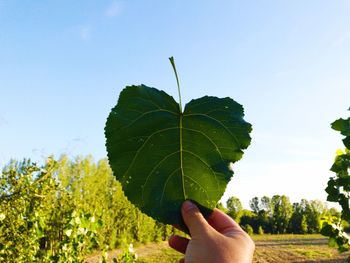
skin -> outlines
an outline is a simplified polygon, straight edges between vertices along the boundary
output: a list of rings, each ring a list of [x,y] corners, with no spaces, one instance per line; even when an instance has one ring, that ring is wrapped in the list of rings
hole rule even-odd
[[[180,263],[248,263],[252,262],[255,247],[254,243],[247,233],[231,218],[216,208],[206,220],[202,215],[196,205],[189,201],[185,201],[182,206],[181,212],[185,223],[190,231],[191,239],[175,235],[169,238],[169,246],[184,254],[184,258],[180,260]]]

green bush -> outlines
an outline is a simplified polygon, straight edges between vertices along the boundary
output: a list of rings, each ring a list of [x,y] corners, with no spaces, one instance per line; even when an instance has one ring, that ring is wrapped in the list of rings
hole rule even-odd
[[[249,235],[253,235],[254,234],[254,230],[253,227],[248,224],[247,224],[243,226],[243,228]]]

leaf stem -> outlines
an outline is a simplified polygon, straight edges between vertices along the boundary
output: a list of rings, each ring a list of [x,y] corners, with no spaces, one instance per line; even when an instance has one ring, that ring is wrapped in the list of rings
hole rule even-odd
[[[170,57],[169,59],[173,68],[175,75],[177,83],[178,90],[179,100],[179,105],[180,113],[182,113],[182,106],[181,95],[179,82],[178,75],[176,69],[175,62],[173,57]]]
[[[177,73],[175,64],[174,59],[175,58],[171,57],[169,59],[173,68],[176,78],[178,88],[179,102],[179,108],[180,112],[179,121],[179,133],[180,139],[179,137],[180,145],[180,150],[179,148],[180,156],[180,166],[183,192],[184,198],[185,201],[187,198],[185,186],[184,174],[183,161],[183,147],[182,143],[183,139],[182,129],[183,131],[182,122],[183,115],[182,112],[182,108],[181,95],[179,81]]]

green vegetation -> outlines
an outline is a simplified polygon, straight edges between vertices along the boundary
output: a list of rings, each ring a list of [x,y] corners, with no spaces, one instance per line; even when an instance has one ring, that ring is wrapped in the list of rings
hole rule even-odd
[[[57,161],[50,157],[42,167],[27,160],[20,162],[12,161],[1,171],[0,180],[0,262],[83,262],[87,256],[95,251],[110,251],[116,248],[120,248],[124,251],[108,258],[118,257],[121,262],[134,262],[135,258],[133,253],[127,250],[132,242],[136,247],[146,244],[162,254],[157,256],[149,252],[149,257],[154,257],[154,263],[158,259],[167,262],[178,259],[181,255],[156,242],[160,242],[177,231],[173,227],[159,223],[139,211],[124,196],[120,183],[116,181],[106,159],[95,162],[89,157],[71,160],[64,156]],[[299,203],[291,204],[288,197],[276,195],[272,197],[252,198],[250,204],[252,210],[243,209],[239,199],[235,197],[228,198],[226,207],[221,204],[217,206],[235,219],[250,233],[316,233],[319,229],[322,218],[329,216],[337,216],[335,209],[327,209],[322,202],[315,200],[309,201],[303,200]],[[315,252],[299,252],[311,257]],[[107,256],[103,253],[99,255],[98,260]],[[142,262],[142,253],[137,261]]]
[[[250,200],[250,210],[243,209],[241,202],[237,197],[232,197],[228,199],[226,204],[227,208],[222,205],[217,206],[234,219],[249,233],[261,234],[265,233],[274,234],[284,234],[288,233],[299,234],[308,234],[319,233],[324,219],[330,217],[339,218],[340,216],[339,212],[334,208],[328,209],[325,203],[318,200],[313,200],[309,201],[303,198],[299,203],[291,203],[288,197],[284,195],[275,195],[271,197],[264,196],[260,198],[255,197]]]
[[[175,231],[172,227],[163,225],[144,215],[132,205],[124,196],[120,184],[114,179],[106,159],[94,164],[91,158],[78,158],[73,161],[64,156],[57,161],[49,157],[46,164],[41,167],[26,160],[22,162],[13,161],[4,168],[0,176],[0,262],[82,262],[84,255],[95,249],[106,250],[128,245],[132,242],[137,243],[145,243],[163,240]]]
[[[335,173],[335,176],[330,178],[326,190],[328,194],[327,200],[331,202],[336,202],[342,207],[341,218],[337,217],[329,217],[327,221],[325,222],[321,232],[324,235],[329,237],[329,244],[337,248],[342,252],[350,250],[350,238],[346,231],[349,230],[350,220],[350,206],[349,202],[350,198],[350,125],[350,117],[346,119],[339,119],[332,123],[332,128],[346,137],[342,140],[346,149],[342,150],[338,150],[333,166],[331,167],[331,171]],[[349,256],[348,262],[350,262],[350,258]]]

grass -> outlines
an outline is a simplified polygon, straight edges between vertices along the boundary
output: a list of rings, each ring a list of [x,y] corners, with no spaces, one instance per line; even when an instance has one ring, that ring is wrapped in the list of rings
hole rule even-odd
[[[328,263],[347,262],[348,253],[339,254],[336,249],[328,247],[327,239],[320,235],[255,235],[251,238],[255,241],[256,247],[253,263],[302,262],[309,263],[313,262]],[[168,247],[167,242],[161,242],[159,243],[153,243],[141,246],[135,249],[138,256],[138,261],[144,263],[167,263],[178,262],[182,257],[182,255]],[[96,263],[99,261],[91,261],[89,257],[86,262]],[[116,251],[111,251],[110,255],[116,254]]]

